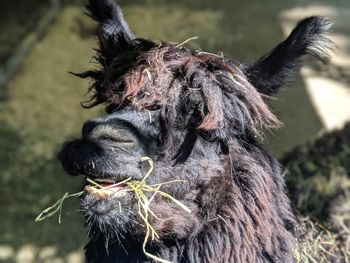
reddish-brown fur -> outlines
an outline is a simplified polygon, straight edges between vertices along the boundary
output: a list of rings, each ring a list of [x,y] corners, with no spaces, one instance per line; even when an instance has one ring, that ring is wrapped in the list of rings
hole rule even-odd
[[[129,29],[118,6],[111,0],[91,0],[88,9],[92,17],[100,23],[98,33],[100,46],[96,57],[101,66],[98,70],[92,70],[77,75],[94,79],[90,91],[94,94],[86,107],[91,107],[103,103],[107,105],[107,116],[85,123],[83,130],[83,138],[67,143],[60,154],[60,160],[68,173],[99,177],[108,176],[114,180],[122,180],[127,174],[140,181],[145,171],[139,164],[139,156],[146,154],[154,160],[154,170],[150,179],[159,183],[179,179],[187,183],[165,185],[162,190],[169,193],[189,207],[193,213],[188,213],[161,197],[156,197],[149,207],[158,217],[150,216],[150,222],[159,235],[159,240],[149,243],[147,249],[158,256],[176,263],[216,262],[221,263],[290,263],[294,261],[293,253],[296,247],[295,220],[289,201],[284,191],[284,183],[279,164],[258,145],[264,129],[276,127],[280,124],[264,101],[266,97],[275,94],[297,68],[301,55],[310,54],[322,60],[326,57],[330,42],[326,36],[330,26],[328,21],[319,17],[310,17],[300,22],[287,39],[252,65],[240,64],[225,57],[197,51],[166,43],[157,44],[151,41],[135,38]],[[121,214],[115,207],[115,199],[101,201],[87,195],[82,202],[82,209],[86,218],[91,240],[87,247],[87,261],[92,262],[151,262],[142,252],[142,240],[145,235],[144,228],[133,210],[133,197],[131,194],[117,200],[129,209]],[[91,136],[98,126],[109,127],[102,137]],[[131,144],[121,143],[123,135],[130,139]],[[151,121],[145,117],[147,110]],[[116,238],[121,242],[109,242]]]

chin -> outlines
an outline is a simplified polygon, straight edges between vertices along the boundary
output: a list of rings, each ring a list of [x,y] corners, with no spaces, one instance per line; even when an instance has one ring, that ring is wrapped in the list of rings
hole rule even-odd
[[[110,179],[96,180],[105,189],[103,190],[98,189],[88,184],[85,187],[85,192],[81,200],[81,209],[87,228],[89,236],[91,237],[102,234],[108,239],[116,239],[120,240],[126,233],[130,232],[136,222],[137,208],[137,201],[134,196],[134,194],[127,189],[124,184],[112,183]]]
[[[91,237],[102,234],[108,239],[119,239],[123,238],[125,234],[131,231],[131,229],[135,227],[138,210],[137,209],[137,199],[124,182],[128,178],[133,178],[127,174],[109,174],[105,173],[84,174],[87,180],[85,185],[84,194],[81,199],[81,210],[83,214],[88,231],[89,236]]]

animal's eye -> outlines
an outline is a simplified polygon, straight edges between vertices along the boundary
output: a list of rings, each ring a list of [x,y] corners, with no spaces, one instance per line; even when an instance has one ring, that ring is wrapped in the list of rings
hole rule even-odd
[[[154,104],[156,105],[151,105],[146,107],[147,110],[151,111],[155,111],[160,109],[162,107],[160,105]]]
[[[114,104],[111,104],[107,106],[105,110],[107,114],[110,114],[118,110],[119,108],[120,110],[120,107]]]

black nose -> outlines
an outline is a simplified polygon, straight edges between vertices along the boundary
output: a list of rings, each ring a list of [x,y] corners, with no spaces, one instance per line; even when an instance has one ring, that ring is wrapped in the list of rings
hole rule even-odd
[[[88,141],[79,139],[64,143],[62,148],[58,155],[58,158],[66,172],[71,175],[78,175],[83,169],[86,170],[91,168],[90,165],[91,165],[90,161],[93,153],[94,156],[101,156],[103,153],[103,149],[97,144],[91,141]]]

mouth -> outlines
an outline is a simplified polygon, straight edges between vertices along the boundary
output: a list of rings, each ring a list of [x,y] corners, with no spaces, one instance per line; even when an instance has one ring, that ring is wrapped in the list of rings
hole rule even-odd
[[[126,195],[126,194],[129,190],[127,186],[127,182],[131,180],[131,177],[121,181],[119,181],[112,179],[107,179],[103,178],[103,179],[92,178],[86,177],[86,180],[87,184],[86,184],[84,189],[86,194],[95,196],[102,199],[109,197],[118,198],[120,198]]]

